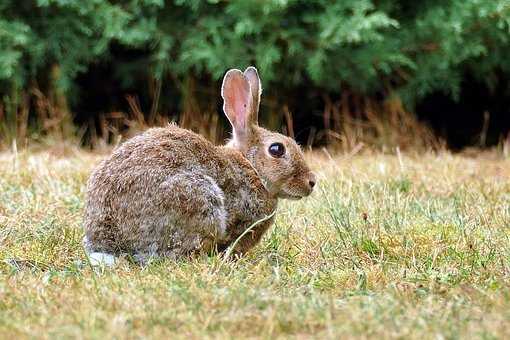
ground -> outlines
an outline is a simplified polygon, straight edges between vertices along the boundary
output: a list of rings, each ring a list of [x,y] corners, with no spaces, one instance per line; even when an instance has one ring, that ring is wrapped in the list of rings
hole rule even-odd
[[[318,188],[311,197],[297,202],[282,202],[274,226],[254,250],[238,261],[229,261],[217,256],[205,256],[182,262],[159,261],[142,268],[124,260],[112,269],[93,270],[86,264],[81,241],[83,234],[81,227],[85,183],[92,168],[103,156],[72,150],[65,155],[46,152],[0,153],[0,338],[39,337],[132,338],[139,337],[172,338],[231,337],[360,338],[502,338],[510,333],[510,161],[497,151],[473,155],[453,155],[447,152],[414,154],[384,154],[368,152],[335,156],[321,150],[307,157],[319,178]]]

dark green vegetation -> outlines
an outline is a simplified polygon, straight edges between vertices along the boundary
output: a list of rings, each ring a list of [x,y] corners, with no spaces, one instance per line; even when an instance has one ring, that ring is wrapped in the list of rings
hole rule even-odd
[[[218,122],[219,100],[219,80],[227,68],[256,64],[267,89],[262,110],[268,124],[278,126],[283,119],[290,133],[320,138],[314,133],[324,129],[342,133],[347,114],[369,120],[393,111],[387,106],[402,101],[406,111],[413,111],[414,105],[431,93],[443,92],[447,97],[458,98],[464,81],[468,78],[490,90],[504,88],[510,72],[510,4],[508,0],[429,0],[412,2],[399,0],[344,0],[340,1],[318,0],[213,1],[183,0],[82,1],[78,0],[3,0],[0,5],[0,121],[3,141],[22,140],[33,131],[60,136],[77,136],[85,140],[111,133],[137,123],[157,124],[178,114],[182,125],[207,132],[212,139],[222,135],[222,117]],[[316,126],[318,131],[305,130],[310,125]],[[139,110],[146,112],[143,120]]]

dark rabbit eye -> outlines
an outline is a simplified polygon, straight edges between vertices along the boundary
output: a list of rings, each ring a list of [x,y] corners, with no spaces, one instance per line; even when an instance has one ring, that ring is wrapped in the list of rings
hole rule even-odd
[[[281,143],[274,143],[270,145],[268,150],[269,150],[270,155],[277,158],[282,157],[285,153],[285,148],[283,144]]]

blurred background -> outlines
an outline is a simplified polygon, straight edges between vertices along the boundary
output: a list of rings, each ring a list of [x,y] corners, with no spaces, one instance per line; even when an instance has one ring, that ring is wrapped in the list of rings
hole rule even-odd
[[[457,150],[470,146],[483,147],[508,143],[510,127],[510,0],[430,0],[416,1],[390,0],[240,0],[236,1],[158,0],[108,1],[104,0],[1,0],[0,5],[0,144],[8,148],[15,142],[18,148],[34,143],[65,142],[92,148],[110,145],[149,126],[162,125],[172,121],[202,134],[218,144],[228,137],[229,128],[221,110],[220,85],[226,69],[255,65],[259,70],[264,89],[261,110],[261,124],[294,137],[303,145],[312,147],[334,145],[347,150],[365,145],[381,149],[447,147]]]

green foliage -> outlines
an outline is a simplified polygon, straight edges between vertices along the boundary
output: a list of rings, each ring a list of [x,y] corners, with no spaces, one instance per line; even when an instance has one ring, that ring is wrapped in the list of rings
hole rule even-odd
[[[509,74],[510,2],[506,0],[429,0],[413,3],[395,0],[344,0],[340,1],[318,0],[205,1],[193,0],[133,0],[119,1],[97,0],[38,0],[26,1],[4,0],[0,6],[0,90],[25,89],[33,79],[47,79],[48,68],[57,65],[60,71],[59,86],[70,96],[76,76],[95,63],[112,59],[112,45],[141,52],[148,57],[134,66],[149,77],[179,79],[189,74],[214,80],[219,80],[227,68],[257,64],[265,82],[271,82],[279,88],[290,90],[299,84],[338,94],[346,88],[363,95],[379,92],[399,91],[409,105],[435,90],[458,96],[461,82],[467,73],[491,86],[496,86],[499,74]],[[133,69],[119,71],[121,83],[129,82]]]

